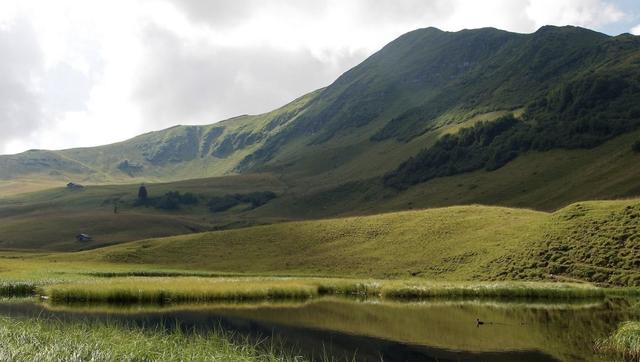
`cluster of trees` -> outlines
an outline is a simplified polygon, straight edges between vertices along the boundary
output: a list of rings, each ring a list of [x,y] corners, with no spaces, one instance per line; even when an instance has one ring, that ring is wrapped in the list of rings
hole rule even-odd
[[[215,197],[210,199],[207,204],[208,207],[211,212],[222,212],[241,204],[250,204],[250,208],[255,208],[263,205],[276,198],[276,194],[270,191],[264,191],[260,192],[254,192],[247,194],[233,194]]]
[[[170,191],[159,197],[149,197],[146,187],[144,185],[139,188],[138,197],[135,203],[135,206],[151,206],[159,209],[168,210],[176,210],[180,209],[181,205],[194,205],[198,203],[198,197],[194,194],[189,192],[181,193],[178,191]]]
[[[138,196],[133,206],[149,206],[165,210],[178,210],[183,205],[194,205],[198,204],[199,200],[198,196],[190,192],[182,193],[178,191],[170,191],[159,197],[150,197],[146,187],[143,185],[139,187]],[[256,208],[265,204],[278,196],[270,191],[262,191],[245,194],[232,194],[213,197],[208,200],[207,206],[211,212],[222,212],[241,204],[249,204],[249,208]]]
[[[399,189],[437,177],[446,176],[482,169],[493,170],[501,167],[521,154],[530,150],[543,151],[561,148],[570,149],[595,147],[616,136],[637,129],[640,125],[640,103],[636,102],[640,94],[640,80],[629,70],[629,74],[613,73],[587,75],[558,85],[530,104],[520,121],[510,115],[493,122],[480,123],[470,128],[463,129],[457,134],[443,137],[435,145],[403,163],[399,168],[385,176],[385,185]],[[632,147],[640,151],[640,145]]]
[[[430,148],[424,150],[417,155],[404,162],[399,168],[385,176],[385,185],[398,189],[404,189],[412,185],[438,177],[442,177],[484,168],[488,170],[495,170],[517,156],[518,152],[527,146],[514,141],[513,135],[519,132],[519,121],[512,116],[507,116],[492,122],[481,122],[470,128],[465,128],[455,135],[445,135]]]

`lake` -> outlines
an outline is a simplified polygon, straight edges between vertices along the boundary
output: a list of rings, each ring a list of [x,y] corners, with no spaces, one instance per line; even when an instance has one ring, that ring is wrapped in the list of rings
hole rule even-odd
[[[321,298],[307,302],[181,306],[141,306],[49,305],[28,300],[0,302],[0,315],[15,317],[54,318],[61,320],[115,320],[149,328],[182,329],[186,331],[203,331],[219,327],[255,338],[279,338],[286,346],[314,360],[326,354],[342,359],[365,361],[447,361],[602,361],[609,360],[593,352],[594,341],[609,335],[621,322],[640,317],[639,310],[633,306],[637,301],[622,299],[582,301],[578,303],[559,303],[480,301],[432,301],[416,303],[400,303],[376,300],[355,300],[336,298]],[[477,319],[484,323],[478,326]]]

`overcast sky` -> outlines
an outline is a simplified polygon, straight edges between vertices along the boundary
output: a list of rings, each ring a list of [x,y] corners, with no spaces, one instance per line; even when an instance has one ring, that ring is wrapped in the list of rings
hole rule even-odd
[[[75,0],[0,0],[0,153],[14,153],[33,148],[55,149],[103,144],[123,140],[141,133],[178,124],[207,124],[240,114],[266,112],[308,92],[330,84],[336,77],[403,33],[421,27],[434,26],[449,31],[489,26],[519,32],[532,32],[543,25],[579,25],[614,35],[626,32],[640,33],[640,0],[235,0],[113,0],[107,1]]]

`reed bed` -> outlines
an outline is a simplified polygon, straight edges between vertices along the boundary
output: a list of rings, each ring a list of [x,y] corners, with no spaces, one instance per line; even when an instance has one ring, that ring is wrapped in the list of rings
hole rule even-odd
[[[298,362],[304,359],[271,339],[256,341],[220,330],[204,333],[144,329],[111,322],[69,322],[29,319],[16,319],[0,317],[0,361],[233,361]]]
[[[43,294],[47,295],[53,303],[94,302],[101,302],[113,304],[121,304],[148,303],[152,304],[175,303],[200,303],[226,301],[239,301],[292,299],[305,300],[317,295],[317,289],[314,285],[293,280],[275,280],[267,281],[251,279],[247,280],[237,279],[213,279],[185,277],[175,278],[161,278],[150,281],[146,278],[132,278],[111,280],[104,282],[51,285],[43,288]]]
[[[115,278],[138,277],[156,278],[161,277],[208,277],[212,278],[217,277],[228,277],[239,276],[239,274],[209,272],[200,272],[198,271],[194,272],[184,271],[152,271],[137,271],[115,272],[90,272],[84,273],[84,275],[102,278]]]
[[[596,350],[604,354],[616,355],[630,361],[640,361],[640,322],[634,321],[630,321],[622,324],[619,327],[610,337],[604,340],[600,341],[596,344]]]
[[[26,297],[35,295],[37,287],[34,283],[28,282],[22,282],[20,281],[16,282],[0,281],[0,297]]]
[[[408,284],[391,282],[381,288],[381,296],[386,299],[403,300],[419,300],[437,298],[457,299],[472,298],[517,299],[550,299],[554,300],[567,299],[602,298],[607,295],[607,290],[589,285],[579,284],[549,283],[517,283],[513,282],[477,283],[420,283]]]
[[[611,295],[637,295],[639,289],[613,289],[599,288],[588,284],[507,282],[451,283],[391,281],[309,278],[264,278],[248,277],[240,278],[172,277],[159,277],[151,279],[142,277],[125,277],[127,278],[96,279],[88,281],[47,285],[39,289],[40,293],[47,296],[54,303],[156,304],[226,302],[273,300],[304,300],[321,296],[333,295],[408,301],[435,299],[466,299],[561,300],[596,299]]]

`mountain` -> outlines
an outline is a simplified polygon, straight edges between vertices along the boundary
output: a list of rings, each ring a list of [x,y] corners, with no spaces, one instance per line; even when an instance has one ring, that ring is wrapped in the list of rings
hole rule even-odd
[[[613,142],[619,144],[612,152],[632,158],[631,141],[614,141],[637,130],[640,114],[640,37],[625,34],[613,37],[582,28],[546,26],[531,34],[517,34],[490,28],[447,32],[432,28],[421,29],[402,35],[328,86],[304,96],[277,110],[257,116],[242,116],[206,126],[180,126],[145,134],[124,142],[99,147],[53,151],[35,150],[16,155],[0,156],[0,179],[6,182],[42,180],[61,181],[72,180],[85,183],[124,183],[170,181],[225,175],[263,173],[273,175],[317,203],[320,191],[352,200],[352,209],[364,202],[353,195],[369,190],[398,200],[447,176],[452,184],[461,184],[454,179],[482,175],[483,183],[463,185],[468,197],[450,193],[445,200],[417,196],[415,206],[479,201],[487,196],[474,191],[496,183],[532,192],[545,189],[545,183],[534,179],[560,167],[556,159],[547,159],[556,151],[569,156],[571,150],[592,150],[605,159],[610,152],[596,151]],[[588,175],[581,179],[570,175],[554,178],[584,190],[559,204],[580,199],[632,195],[636,193],[629,174],[618,173],[620,186],[593,193],[592,185],[602,180]],[[521,171],[530,176],[504,174],[500,169],[528,158],[537,167]],[[517,196],[506,193],[490,198],[486,202],[535,206],[536,201],[517,203]],[[593,160],[582,158],[578,167],[590,168]],[[608,167],[621,166],[627,161],[618,158]],[[559,207],[557,202],[543,207]]]

